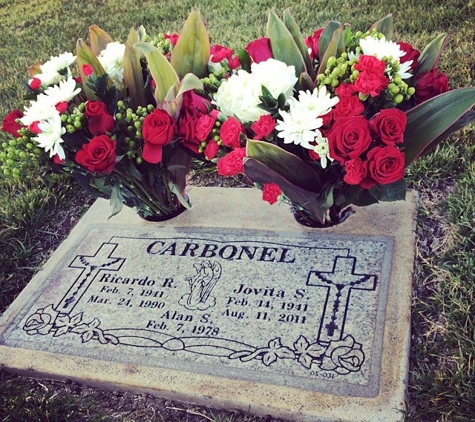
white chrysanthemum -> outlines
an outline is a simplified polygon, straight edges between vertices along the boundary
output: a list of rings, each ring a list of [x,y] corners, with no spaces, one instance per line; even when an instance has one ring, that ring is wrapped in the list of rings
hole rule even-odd
[[[57,83],[66,78],[71,76],[70,65],[76,60],[76,56],[68,52],[67,52],[57,56],[51,57],[50,60],[39,66],[40,67],[41,72],[35,75],[35,77],[41,80],[42,84],[48,86]]]
[[[260,103],[259,96],[261,92],[261,87],[257,80],[253,78],[251,74],[243,70],[239,70],[238,72],[222,83],[214,97],[214,102],[223,114],[230,116],[235,116],[242,122],[252,122],[258,120],[261,115],[268,114],[265,110],[259,108],[258,105]]]
[[[398,60],[406,54],[406,52],[402,50],[398,44],[394,42],[385,40],[385,37],[379,38],[368,36],[368,37],[361,39],[359,44],[362,50],[363,54],[373,56],[381,60],[385,57],[387,58],[391,58],[394,60]]]
[[[117,42],[112,42],[107,44],[106,48],[99,53],[98,59],[106,72],[111,78],[119,82],[123,82],[123,59],[125,51],[125,44]]]
[[[295,84],[297,83],[298,79],[295,74],[295,67],[286,65],[285,63],[274,59],[270,59],[257,63],[253,63],[251,66],[251,72],[254,78],[258,80],[260,84],[266,87],[274,98],[277,98],[283,92],[287,100],[293,93]]]
[[[322,119],[315,116],[312,118],[308,113],[303,113],[297,109],[292,109],[288,112],[281,110],[280,113],[283,119],[277,121],[276,128],[278,132],[277,136],[283,139],[284,143],[287,144],[293,143],[307,149],[313,149],[315,145],[312,145],[316,138],[321,138],[323,134],[317,129],[323,125]]]
[[[25,107],[23,116],[20,120],[23,125],[28,126],[35,122],[47,120],[59,112],[55,108],[55,104],[51,104],[51,98],[43,94],[39,94],[35,102],[31,102],[30,107]]]
[[[412,62],[413,64],[413,60],[408,61],[403,63],[400,63],[400,68],[396,75],[398,75],[403,79],[407,79],[413,76],[413,75],[414,74],[410,73]]]
[[[72,100],[81,90],[81,88],[76,88],[77,84],[75,80],[71,77],[66,80],[60,81],[58,85],[51,86],[45,90],[43,94],[48,97],[51,104],[55,105],[62,102]]]
[[[61,145],[64,142],[62,136],[66,131],[61,122],[60,114],[56,113],[45,121],[39,122],[38,127],[42,132],[33,139],[37,142],[39,147],[50,153],[50,157],[57,155],[62,159],[65,159],[65,153]]]
[[[314,152],[318,154],[320,158],[320,164],[323,169],[327,168],[328,160],[333,161],[333,158],[330,157],[330,152],[328,143],[328,139],[323,137],[319,137],[321,138],[316,139],[317,144],[313,147]]]
[[[333,107],[339,102],[339,98],[336,95],[332,98],[325,85],[315,90],[311,93],[310,91],[299,91],[298,101],[293,99],[288,99],[292,109],[295,108],[300,110],[303,112],[318,116],[322,116],[330,112]]]
[[[274,98],[278,98],[280,94],[284,94],[287,100],[292,95],[295,83],[297,82],[294,66],[288,66],[284,63],[270,58],[269,60],[251,65],[251,73],[241,70],[222,83],[214,97],[213,103],[227,116],[236,116],[242,123],[257,121],[261,115],[270,114],[257,106],[262,102],[259,98],[262,94],[262,86],[266,87]]]

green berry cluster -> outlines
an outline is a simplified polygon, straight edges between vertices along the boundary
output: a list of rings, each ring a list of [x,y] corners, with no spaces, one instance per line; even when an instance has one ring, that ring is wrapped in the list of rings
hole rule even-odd
[[[39,165],[42,152],[40,148],[36,147],[30,138],[31,133],[26,129],[22,129],[18,132],[22,135],[18,138],[6,139],[2,142],[0,150],[0,170],[4,175],[15,179],[19,179],[25,171],[33,165]]]
[[[229,66],[226,61],[223,61],[206,77],[202,78],[201,80],[204,86],[205,91],[211,93],[216,92],[221,85],[222,81],[228,77],[231,71]]]
[[[63,125],[66,129],[67,133],[73,133],[78,130],[82,129],[86,119],[84,114],[85,108],[85,103],[80,103],[77,108],[76,106],[71,113],[67,112],[61,115],[61,120]]]
[[[156,108],[150,104],[145,107],[140,105],[135,111],[126,105],[123,101],[119,101],[117,105],[117,112],[115,116],[117,123],[126,129],[127,135],[124,139],[127,150],[125,153],[129,159],[135,159],[136,164],[141,164],[143,161],[141,154],[141,148],[143,136],[142,135],[142,126],[144,119]]]
[[[156,47],[161,53],[165,55],[170,54],[173,48],[172,43],[171,45],[170,39],[166,39],[164,34],[163,33],[159,33],[156,37],[152,38],[150,38],[147,36],[146,40]]]

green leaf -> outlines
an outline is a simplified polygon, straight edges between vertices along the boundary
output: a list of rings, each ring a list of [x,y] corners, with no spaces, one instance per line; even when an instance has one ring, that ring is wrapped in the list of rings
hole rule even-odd
[[[443,33],[445,34],[441,34],[428,44],[424,49],[420,55],[418,61],[419,65],[414,75],[417,76],[423,73],[431,70],[436,67],[440,59],[441,54],[442,50],[446,43],[447,39],[447,34]]]
[[[304,208],[315,216],[319,220],[323,223],[325,220],[325,206],[326,198],[320,199],[320,194],[304,189],[288,180],[283,174],[269,167],[265,164],[253,158],[245,158],[244,163],[244,172],[249,179],[255,183],[263,184],[270,183],[274,183],[278,185],[289,199],[295,204]]]
[[[92,52],[98,57],[101,51],[105,49],[109,43],[114,42],[111,36],[99,27],[97,25],[93,25],[89,27],[89,41]]]
[[[168,186],[171,192],[175,194],[182,206],[183,205],[186,209],[190,209],[191,207],[190,203],[189,202],[182,194],[178,188],[173,182],[169,181]]]
[[[301,54],[305,64],[306,69],[306,73],[313,79],[315,78],[315,72],[312,64],[310,58],[308,51],[308,47],[305,42],[304,38],[289,9],[285,9],[283,13],[283,21],[285,25],[291,34]]]
[[[179,78],[173,67],[164,55],[155,47],[151,44],[146,42],[139,42],[134,45],[134,47],[144,54],[147,60],[150,73],[156,84],[155,97],[158,105],[162,104],[170,88],[179,82]]]
[[[170,88],[167,94],[163,103],[163,109],[167,111],[170,116],[177,120],[181,109],[182,101],[182,97],[185,92],[192,90],[203,90],[203,83],[196,75],[189,73],[181,80],[179,84],[176,84]]]
[[[88,46],[82,39],[78,39],[76,45],[76,49],[77,63],[80,70],[84,64],[88,64],[92,67],[93,71],[92,75],[88,77],[81,72],[82,82],[84,91],[88,100],[97,100],[99,99],[94,91],[90,86],[94,79],[100,78],[101,76],[105,74],[105,70],[99,61],[96,56]],[[110,80],[109,86],[114,86],[113,82]]]
[[[407,112],[407,124],[404,136],[404,151],[406,159],[406,167],[410,165],[415,159],[422,154],[425,150],[433,148],[445,138],[457,130],[475,120],[474,113],[467,112],[475,105],[475,88],[471,87],[452,90],[432,98],[418,105]]]
[[[394,32],[393,21],[393,16],[391,13],[382,19],[374,23],[370,28],[370,30],[375,29],[379,32],[383,34],[388,41],[392,40]]]
[[[133,47],[133,46],[138,38],[138,33],[133,34],[129,34],[129,39],[126,41],[123,61],[123,65],[124,73],[123,71],[124,82],[129,91],[131,106],[134,110],[139,106],[147,106],[147,98],[145,92],[145,86],[140,59],[141,53]]]
[[[112,187],[111,195],[110,200],[110,204],[112,208],[112,212],[110,216],[108,217],[110,218],[116,215],[122,210],[123,206],[123,198],[118,184],[114,184]]]
[[[172,51],[171,58],[171,63],[179,77],[182,78],[188,73],[192,73],[201,78],[208,76],[208,63],[210,55],[210,44],[207,31],[199,11],[195,10],[189,16],[184,25],[177,42]]]
[[[267,142],[248,140],[246,149],[247,157],[256,159],[274,171],[278,173],[292,184],[311,192],[320,193],[322,187],[317,174],[312,167],[311,167],[298,157],[275,145]]]
[[[344,197],[346,201],[357,206],[362,206],[360,207],[371,205],[379,202],[374,196],[369,193],[369,191],[358,186],[352,185],[347,185],[345,184],[341,192]]]
[[[274,58],[285,63],[289,66],[294,66],[297,78],[302,72],[306,71],[306,64],[297,44],[289,30],[273,11],[270,11],[267,26],[267,35],[270,40],[272,53]]]
[[[369,191],[371,195],[379,201],[390,202],[398,200],[405,200],[407,189],[407,185],[405,179],[402,179],[393,183],[384,185],[376,185],[372,187]]]
[[[345,46],[344,42],[343,31],[343,26],[339,22],[331,21],[326,27],[322,33],[319,42],[319,58],[320,63],[319,68],[317,74],[323,73],[325,71],[327,63],[329,58],[333,56],[338,58],[344,51]]]

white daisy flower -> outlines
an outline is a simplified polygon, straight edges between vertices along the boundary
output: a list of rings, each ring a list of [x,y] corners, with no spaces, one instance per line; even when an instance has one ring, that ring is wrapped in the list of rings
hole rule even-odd
[[[30,107],[25,107],[24,112],[24,116],[20,120],[23,125],[28,126],[35,122],[47,120],[59,112],[55,108],[55,104],[51,104],[51,99],[47,96],[43,94],[39,94],[36,101],[31,102]]]
[[[315,145],[312,145],[316,138],[322,136],[318,128],[322,126],[323,120],[316,116],[312,118],[307,113],[302,113],[297,109],[294,114],[292,111],[288,112],[281,110],[280,113],[283,119],[277,121],[276,128],[279,132],[277,136],[283,139],[285,144],[293,143],[307,149],[313,149]]]
[[[360,40],[360,46],[364,55],[374,56],[380,60],[381,60],[385,57],[387,58],[391,58],[394,60],[398,60],[406,54],[406,52],[402,50],[398,44],[391,41],[387,41],[384,36],[381,39],[369,36]]]
[[[317,143],[313,148],[314,152],[318,154],[320,158],[320,163],[322,168],[324,169],[326,168],[328,164],[328,160],[333,161],[333,158],[330,157],[330,152],[328,143],[328,139],[323,137],[319,137],[321,138],[316,139]]]
[[[81,88],[76,88],[77,84],[75,80],[71,77],[66,80],[60,81],[58,85],[51,86],[45,90],[43,94],[48,97],[51,104],[55,105],[62,102],[72,100],[81,90]]]
[[[39,123],[38,126],[41,131],[34,139],[38,144],[38,146],[50,154],[50,157],[57,155],[62,159],[65,159],[65,153],[61,145],[64,141],[62,136],[66,131],[61,122],[60,114],[57,113],[46,120]]]

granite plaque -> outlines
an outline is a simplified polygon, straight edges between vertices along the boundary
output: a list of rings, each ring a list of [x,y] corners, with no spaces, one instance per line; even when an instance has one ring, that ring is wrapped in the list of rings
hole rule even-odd
[[[170,221],[153,223],[140,219],[130,208],[109,220],[110,208],[106,200],[97,201],[0,318],[0,368],[39,377],[66,379],[101,388],[151,394],[165,398],[219,408],[233,409],[300,422],[397,422],[404,420],[405,396],[407,382],[416,196],[410,193],[406,202],[384,203],[358,209],[346,222],[327,229],[311,229],[298,225],[287,206],[271,206],[261,200],[258,189],[241,189],[190,187],[193,207]]]
[[[383,237],[354,237],[331,235],[316,236],[239,230],[215,230],[199,228],[169,228],[160,230],[160,236],[99,226],[92,229],[83,241],[46,281],[48,286],[6,335],[6,345],[13,346],[31,343],[33,348],[58,353],[70,353],[123,362],[144,362],[156,366],[261,382],[354,396],[373,397],[378,395],[383,331],[393,244],[392,238]]]

